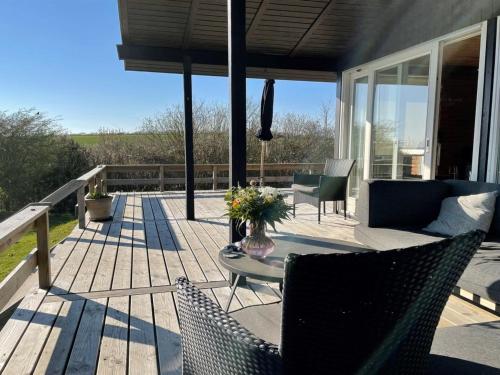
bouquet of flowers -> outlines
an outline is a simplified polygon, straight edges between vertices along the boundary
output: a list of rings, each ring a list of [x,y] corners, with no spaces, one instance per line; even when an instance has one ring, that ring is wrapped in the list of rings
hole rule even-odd
[[[249,220],[251,228],[258,229],[259,228],[265,230],[265,225],[268,224],[275,230],[275,226],[276,222],[281,223],[283,219],[288,219],[291,206],[286,203],[283,196],[276,188],[270,187],[259,188],[253,185],[243,188],[240,187],[229,190],[225,197],[227,214],[231,219],[238,220],[241,224]]]

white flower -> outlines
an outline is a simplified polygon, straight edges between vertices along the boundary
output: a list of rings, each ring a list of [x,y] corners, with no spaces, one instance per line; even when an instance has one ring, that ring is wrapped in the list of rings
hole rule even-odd
[[[278,190],[278,189],[268,186],[267,186],[260,189],[261,195],[266,196],[271,196],[275,199],[277,198],[279,193]]]

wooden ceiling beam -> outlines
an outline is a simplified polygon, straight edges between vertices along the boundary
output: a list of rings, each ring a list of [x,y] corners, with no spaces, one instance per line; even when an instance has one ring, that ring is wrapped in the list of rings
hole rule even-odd
[[[299,53],[301,48],[308,43],[315,31],[328,16],[330,11],[334,6],[337,2],[334,0],[326,4],[322,11],[318,15],[314,21],[306,31],[301,38],[292,49],[289,56],[295,56]]]
[[[248,26],[248,28],[246,32],[246,39],[248,43],[248,40],[252,35],[255,31],[260,20],[264,14],[270,2],[269,0],[262,0],[251,22]]]
[[[122,43],[127,43],[129,38],[128,21],[128,13],[127,0],[119,0],[118,3],[118,7],[120,23],[121,33],[122,39]]]
[[[183,63],[185,55],[190,57],[193,64],[214,65],[220,65],[227,66],[228,62],[227,51],[186,50],[164,47],[158,47],[134,45],[117,45],[119,59],[124,60],[158,61],[176,63]],[[334,72],[337,70],[337,61],[333,59],[316,57],[292,57],[284,55],[277,55],[255,54],[249,53],[247,56],[247,66],[255,68],[263,68],[287,70],[298,70],[311,71]]]
[[[197,11],[199,7],[199,0],[192,0],[190,8],[188,21],[184,32],[182,48],[184,49],[188,49],[190,45],[191,41],[191,37],[193,29],[197,14]]]

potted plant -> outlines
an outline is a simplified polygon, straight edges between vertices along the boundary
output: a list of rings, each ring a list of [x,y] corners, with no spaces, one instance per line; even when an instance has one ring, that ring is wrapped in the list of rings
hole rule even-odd
[[[112,210],[112,197],[102,190],[102,180],[99,180],[98,184],[95,185],[94,191],[87,194],[85,198],[85,203],[87,210],[89,214],[90,220],[95,221],[100,221],[109,219],[112,215],[111,208]]]
[[[281,223],[283,219],[288,219],[291,206],[286,203],[283,196],[276,188],[268,187],[256,188],[255,183],[251,183],[251,186],[244,188],[239,187],[229,190],[225,197],[227,214],[231,219],[236,220],[241,224],[249,221],[249,234],[241,240],[241,246],[244,251],[251,256],[260,257],[265,257],[271,253],[274,249],[275,245],[271,238],[266,235],[266,227],[268,223],[276,232],[275,224],[277,222]]]

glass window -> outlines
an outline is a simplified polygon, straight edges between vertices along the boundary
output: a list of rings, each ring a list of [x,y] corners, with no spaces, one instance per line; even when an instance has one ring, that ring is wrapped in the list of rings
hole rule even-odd
[[[363,177],[365,130],[368,96],[368,77],[361,77],[353,81],[352,107],[349,132],[350,136],[349,158],[356,160],[356,162],[350,176],[349,183],[349,196],[356,198],[358,197],[359,185]]]
[[[425,146],[430,56],[426,55],[375,72],[375,84],[371,147],[372,152],[371,165],[372,178],[385,179],[422,179]]]

